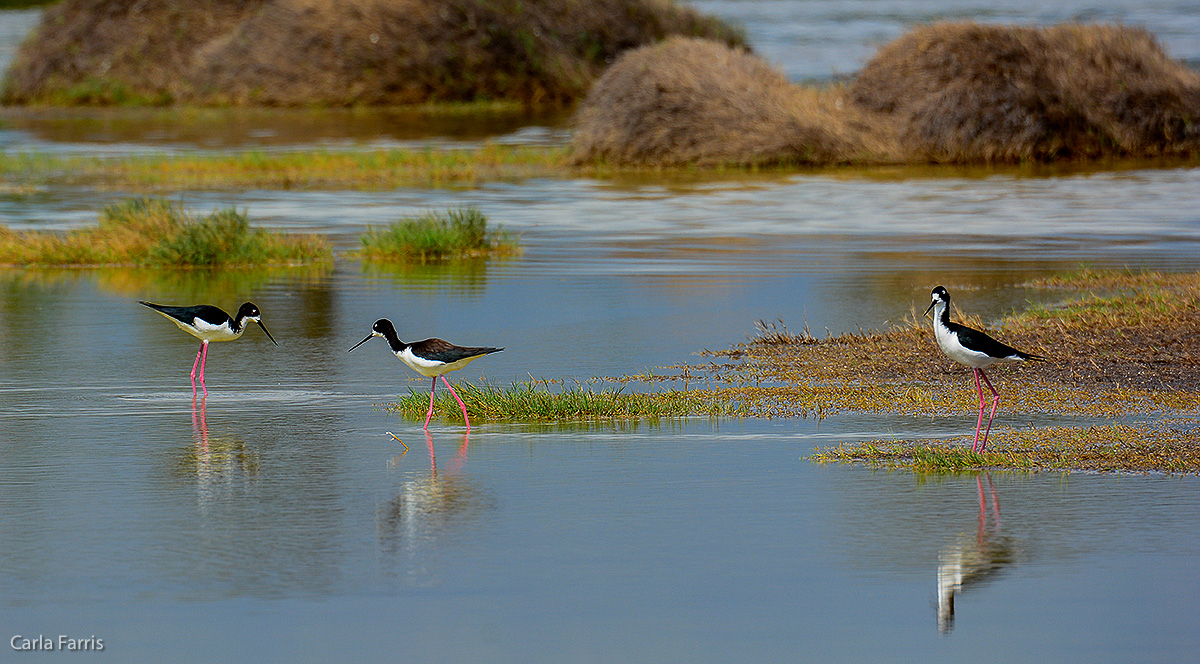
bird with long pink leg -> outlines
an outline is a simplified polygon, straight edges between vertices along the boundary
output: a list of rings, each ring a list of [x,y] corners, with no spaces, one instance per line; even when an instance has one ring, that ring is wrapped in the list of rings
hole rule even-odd
[[[981,331],[951,321],[949,317],[950,296],[944,287],[938,286],[931,291],[932,301],[925,313],[934,312],[934,328],[935,338],[942,351],[953,360],[973,369],[979,400],[979,416],[972,450],[981,453],[985,447],[1000,396],[982,369],[996,363],[1007,361],[1045,361],[1045,357],[1021,351],[998,341]],[[992,393],[991,409],[987,426],[980,442],[980,433],[986,406],[981,380]]]
[[[182,330],[202,341],[192,368],[191,377],[194,393],[198,366],[200,385],[206,394],[207,390],[205,383],[205,366],[209,342],[217,341],[229,341],[238,339],[243,335],[250,320],[257,323],[274,345],[279,346],[261,320],[261,315],[257,306],[249,302],[242,304],[236,315],[232,317],[218,307],[210,305],[180,306],[162,305],[140,300],[139,303],[156,311],[174,323]]]
[[[470,423],[465,404],[444,376],[448,372],[462,368],[469,363],[485,355],[501,351],[504,348],[488,347],[466,347],[458,346],[437,338],[432,338],[412,343],[406,343],[400,340],[393,324],[387,318],[376,320],[372,327],[372,333],[348,350],[352,351],[375,337],[381,337],[386,340],[393,354],[412,369],[421,375],[432,378],[430,404],[423,428],[427,430],[434,406],[434,393],[439,376],[460,406],[468,430],[470,430]]]

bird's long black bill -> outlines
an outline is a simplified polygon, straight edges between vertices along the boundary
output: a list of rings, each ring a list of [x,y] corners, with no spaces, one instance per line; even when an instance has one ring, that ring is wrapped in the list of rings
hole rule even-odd
[[[261,321],[256,321],[258,325],[262,328],[264,332],[273,343],[274,345],[278,346],[278,344],[266,327]]]
[[[348,352],[352,351],[365,343],[370,340],[376,335],[372,334],[367,336],[366,338],[356,344],[348,350]]]
[[[936,303],[937,302],[934,302],[927,308],[923,315],[928,315],[929,311],[933,308]]]

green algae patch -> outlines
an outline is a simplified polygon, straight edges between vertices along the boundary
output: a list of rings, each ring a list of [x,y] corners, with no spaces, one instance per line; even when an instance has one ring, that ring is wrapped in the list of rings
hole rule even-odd
[[[332,261],[332,251],[323,237],[312,235],[294,235],[250,227],[247,215],[232,208],[219,210],[203,217],[188,214],[179,204],[157,198],[133,198],[109,206],[101,211],[98,225],[63,233],[36,231],[14,231],[0,225],[0,265],[21,266],[104,266],[115,265],[164,268],[229,266],[244,267],[306,264]]]

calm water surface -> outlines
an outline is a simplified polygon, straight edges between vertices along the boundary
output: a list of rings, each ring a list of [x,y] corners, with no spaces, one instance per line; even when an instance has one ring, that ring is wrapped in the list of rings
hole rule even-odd
[[[0,271],[0,636],[100,638],[111,661],[328,660],[483,661],[1189,661],[1199,649],[1200,478],[1018,474],[927,476],[812,464],[804,458],[819,446],[876,438],[962,436],[975,424],[969,412],[926,418],[850,416],[816,420],[690,420],[588,425],[478,424],[471,432],[435,417],[430,434],[375,407],[410,389],[427,390],[377,340],[348,354],[378,316],[391,316],[404,336],[507,347],[459,373],[465,380],[577,379],[654,370],[745,339],[757,318],[834,332],[883,327],[925,307],[931,286],[947,284],[963,309],[992,321],[1030,302],[1071,297],[1020,288],[1028,278],[1089,266],[1200,270],[1200,168],[1150,168],[1043,175],[1009,172],[800,174],[711,182],[528,181],[468,189],[373,192],[171,192],[197,212],[235,205],[264,226],[322,232],[344,251],[365,228],[420,211],[473,203],[520,238],[525,253],[510,260],[383,271],[341,259],[333,270],[274,274],[148,274],[138,271]],[[712,2],[701,9],[744,18],[752,42],[799,80],[850,71],[905,24],[972,12],[933,3]],[[312,145],[257,116],[211,143],[188,122],[161,121],[143,133],[49,115],[0,127],[4,149],[128,152]],[[136,302],[257,302],[279,348],[256,329],[209,352],[207,398],[193,399],[187,376],[197,344]],[[1026,23],[1093,17],[1149,25],[1179,58],[1199,43],[1195,5],[1058,5],[978,7],[985,20]],[[418,130],[381,112],[350,133],[341,119],[312,119],[315,145],[386,145],[402,141],[563,140],[556,122]],[[0,221],[14,228],[68,229],[94,223],[99,209],[129,193],[57,186],[30,194],[0,194]],[[998,425],[1087,423],[1002,410]],[[0,643],[0,662],[41,658]],[[799,36],[823,24],[829,43]]]

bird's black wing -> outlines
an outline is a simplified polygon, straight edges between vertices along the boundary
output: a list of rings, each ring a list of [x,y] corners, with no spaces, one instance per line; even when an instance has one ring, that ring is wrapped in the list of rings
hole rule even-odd
[[[465,347],[457,346],[441,339],[432,338],[410,344],[411,351],[416,355],[425,359],[448,364],[465,359],[477,357],[503,350],[503,348],[487,347]]]
[[[1023,360],[1046,360],[1042,356],[1024,352],[996,340],[984,332],[952,322],[947,326],[957,334],[959,342],[967,349],[983,353],[996,358],[1005,358],[1016,357]]]
[[[215,327],[232,319],[220,308],[210,305],[178,306],[161,305],[143,301],[138,302],[144,305],[181,322],[192,325],[197,318]]]

